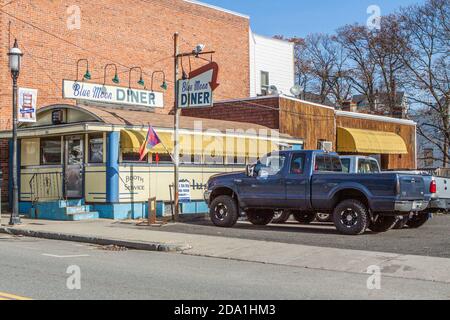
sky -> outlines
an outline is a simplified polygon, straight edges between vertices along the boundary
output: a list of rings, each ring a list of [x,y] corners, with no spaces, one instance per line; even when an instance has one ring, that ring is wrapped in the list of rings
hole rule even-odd
[[[283,35],[288,37],[295,36],[303,37],[312,33],[332,33],[339,27],[357,22],[365,24],[370,16],[366,10],[372,5],[377,5],[380,9],[382,15],[386,15],[395,11],[402,6],[407,6],[413,4],[422,4],[426,0],[281,0],[277,1],[271,0],[200,0],[203,2],[251,16],[251,27],[255,33],[268,36],[279,35]]]

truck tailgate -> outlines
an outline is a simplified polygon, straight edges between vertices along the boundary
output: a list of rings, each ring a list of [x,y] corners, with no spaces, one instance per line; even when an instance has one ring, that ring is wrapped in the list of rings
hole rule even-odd
[[[425,192],[425,186],[424,179],[417,175],[404,175],[400,174],[399,177],[400,191],[400,195],[401,199],[405,200],[410,199],[414,200],[415,199],[423,199]]]

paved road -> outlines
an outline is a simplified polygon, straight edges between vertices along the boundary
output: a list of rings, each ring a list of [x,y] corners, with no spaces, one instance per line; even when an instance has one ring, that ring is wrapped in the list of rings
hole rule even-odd
[[[154,230],[161,231],[220,236],[247,239],[316,246],[395,253],[437,257],[450,258],[450,215],[436,217],[420,229],[413,229],[393,230],[380,234],[376,234],[369,232],[361,236],[355,237],[343,236],[336,231],[333,225],[316,223],[309,226],[300,225],[292,220],[283,225],[271,225],[263,227],[254,226],[246,222],[240,222],[233,228],[229,229],[217,228],[208,221],[199,221],[191,223],[170,224]]]
[[[376,299],[450,299],[450,284],[385,277],[381,280],[381,290],[367,290],[367,275],[342,272],[326,271],[199,257],[176,254],[135,251],[107,251],[95,246],[30,238],[22,238],[0,235],[1,254],[0,259],[0,295],[13,297],[17,296],[38,299]],[[81,290],[68,290],[67,285],[67,267],[77,265],[81,271]]]

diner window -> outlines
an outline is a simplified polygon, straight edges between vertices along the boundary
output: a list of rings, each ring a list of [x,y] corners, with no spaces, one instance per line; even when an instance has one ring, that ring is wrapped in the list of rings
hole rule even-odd
[[[128,151],[124,150],[122,153],[122,162],[138,162],[147,163],[148,161],[148,154],[146,155],[142,161],[140,161],[140,153],[133,150]]]
[[[89,146],[89,163],[103,163],[103,135],[102,133],[99,133],[95,134],[89,134],[88,138],[89,142],[88,144]]]
[[[40,140],[41,156],[41,165],[60,165],[62,158],[62,149],[61,140],[60,136],[55,138],[43,138]]]
[[[166,153],[153,153],[151,154],[152,158],[152,163],[155,164],[160,164],[160,163],[164,164],[171,163],[173,162],[171,157],[170,154]]]
[[[261,71],[261,95],[268,95],[269,93],[270,84],[269,77],[269,73],[264,71]]]

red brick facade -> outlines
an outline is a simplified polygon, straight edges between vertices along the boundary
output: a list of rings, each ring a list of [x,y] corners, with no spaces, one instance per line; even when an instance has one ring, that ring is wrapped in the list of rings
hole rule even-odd
[[[103,67],[109,63],[117,63],[121,85],[128,86],[128,69],[133,66],[140,66],[144,69],[146,85],[150,89],[152,72],[156,70],[164,70],[170,87],[165,94],[165,109],[158,112],[168,113],[173,105],[173,33],[180,32],[180,51],[184,52],[192,50],[197,43],[206,44],[205,50],[215,50],[214,60],[218,62],[220,69],[219,80],[220,86],[215,93],[216,100],[249,97],[249,19],[240,16],[179,0],[99,0],[95,1],[83,0],[39,1],[17,0],[2,8],[6,13],[0,12],[0,130],[11,128],[11,80],[7,65],[8,37],[8,24],[11,20],[11,43],[16,37],[24,54],[19,86],[38,89],[38,107],[62,103],[74,104],[74,101],[63,101],[62,96],[62,79],[75,79],[76,73],[76,61],[81,58],[89,59],[92,82],[103,83]],[[81,29],[69,30],[67,23],[73,16],[72,5],[78,6],[81,11]],[[191,59],[191,65],[193,69],[205,63],[202,59]],[[114,72],[110,69],[107,76],[107,81],[110,85]],[[184,59],[183,64],[185,70],[189,72],[189,59]],[[162,81],[161,75],[157,75],[155,87],[158,88]],[[139,77],[138,73],[133,73],[132,83],[136,84]],[[11,1],[0,0],[0,7]],[[83,65],[80,72],[80,78],[85,70]]]
[[[202,118],[206,118],[242,122],[259,124],[270,128],[278,130],[280,126],[279,121],[279,98],[270,97],[266,98],[251,99],[239,101],[221,102],[215,103],[213,108],[205,108],[183,110],[182,115]]]

